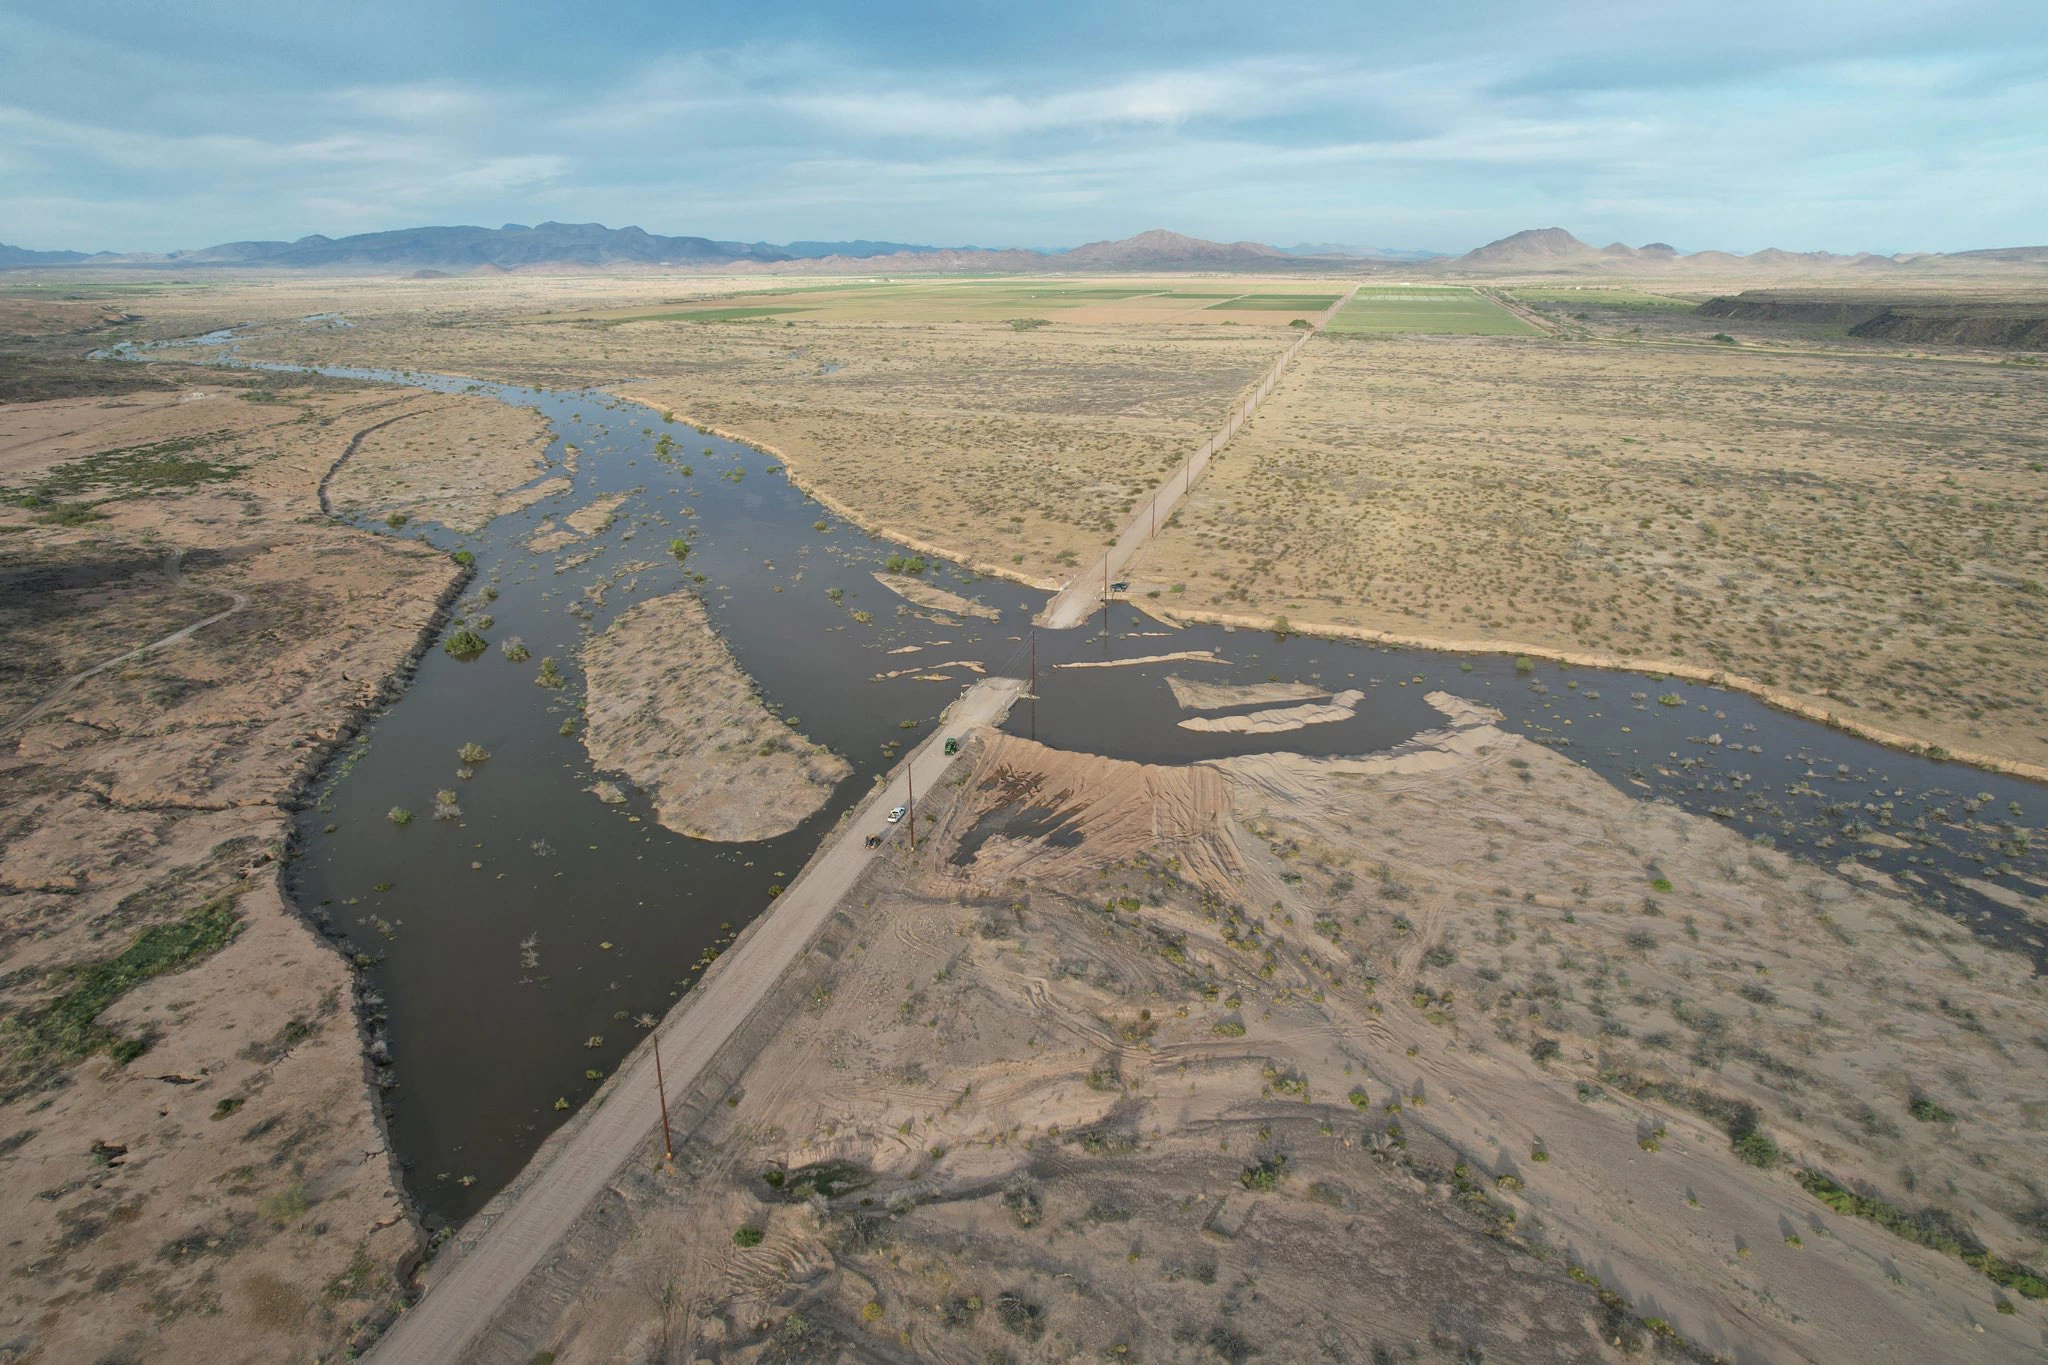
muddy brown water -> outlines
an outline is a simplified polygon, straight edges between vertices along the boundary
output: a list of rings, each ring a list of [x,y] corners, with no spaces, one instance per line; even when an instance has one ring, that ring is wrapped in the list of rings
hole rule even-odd
[[[396,532],[476,556],[472,594],[491,586],[491,650],[468,662],[431,650],[408,687],[329,768],[300,818],[288,883],[299,906],[362,964],[363,994],[393,1146],[430,1222],[460,1221],[503,1186],[639,1040],[638,1018],[663,1013],[802,865],[826,833],[974,676],[944,662],[972,658],[994,675],[1025,676],[1033,657],[1029,625],[1045,594],[936,563],[928,579],[1002,609],[999,621],[952,620],[901,601],[870,576],[901,548],[838,521],[781,476],[776,460],[596,391],[550,391],[415,374],[334,367],[324,373],[476,393],[539,409],[555,424],[548,476],[561,475],[565,443],[580,449],[572,492],[498,519],[475,537],[416,522]],[[1061,748],[1162,764],[1273,750],[1343,756],[1386,750],[1444,722],[1423,696],[1440,688],[1501,709],[1505,726],[1558,749],[1638,798],[1668,801],[1830,867],[1849,859],[1898,876],[1921,901],[2040,963],[2048,949],[2038,925],[1957,883],[1979,877],[2036,895],[2048,889],[2048,840],[2031,836],[2048,805],[2043,786],[1886,749],[1725,690],[1637,674],[1206,627],[1170,630],[1128,603],[1116,603],[1082,629],[1037,635],[1035,698],[1014,708],[1005,728]],[[587,791],[602,776],[563,723],[580,717],[579,644],[635,601],[686,587],[702,592],[714,623],[772,706],[854,767],[824,810],[781,838],[743,845],[704,844],[661,829],[641,795],[607,806]],[[1186,731],[1166,680],[1173,674],[1210,681],[1290,681],[1366,693],[1352,718],[1276,735]],[[539,522],[614,492],[628,495],[608,529],[560,551],[536,555],[521,548]],[[1025,828],[1067,832],[1057,809],[998,812],[979,838]],[[1056,667],[1199,649],[1220,657],[1104,668]],[[569,682],[558,691],[534,683],[540,659],[554,657]],[[461,780],[457,748],[480,743],[492,756]],[[460,819],[431,818],[439,789],[457,792]],[[515,635],[533,656],[515,665],[498,646]],[[686,565],[668,553],[671,537],[690,539]]]

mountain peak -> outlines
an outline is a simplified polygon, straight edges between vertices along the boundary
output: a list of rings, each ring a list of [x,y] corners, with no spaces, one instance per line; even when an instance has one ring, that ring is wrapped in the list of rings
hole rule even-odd
[[[1551,227],[1519,231],[1468,252],[1452,264],[1494,267],[1547,262],[1596,254],[1595,250],[1562,228]]]

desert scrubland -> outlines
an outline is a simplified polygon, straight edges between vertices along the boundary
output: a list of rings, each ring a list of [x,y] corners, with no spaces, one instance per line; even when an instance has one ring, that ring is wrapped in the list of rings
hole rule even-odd
[[[1412,336],[1318,339],[1135,567],[1137,586],[1193,611],[1351,627],[1426,641],[1671,664],[1748,679],[1862,725],[2036,765],[2048,760],[2048,451],[2048,372],[2008,365],[1778,353],[1725,345],[1663,346]]]
[[[2048,1005],[2027,966],[1881,885],[1863,885],[1757,847],[1710,821],[1633,800],[1567,759],[1495,728],[1489,712],[1440,694],[1446,727],[1391,756],[1323,761],[1275,754],[1169,769],[1060,753],[1016,738],[985,737],[918,854],[899,846],[856,892],[709,1084],[680,1102],[676,1164],[649,1146],[492,1335],[497,1357],[547,1350],[560,1362],[626,1359],[1244,1359],[1993,1358],[2030,1349],[2044,1231],[2028,1136],[2041,1121],[2037,1061]]]
[[[1003,322],[567,321],[548,323],[490,319],[434,327],[402,314],[364,318],[350,329],[284,323],[252,334],[244,353],[280,360],[387,365],[554,385],[604,384],[663,413],[757,443],[789,460],[792,473],[828,503],[866,526],[1034,581],[1055,583],[1111,536],[1139,495],[1156,484],[1212,430],[1290,338],[1268,327],[1061,323],[1019,331]]]
[[[489,1335],[504,1359],[1213,1359],[2006,1358],[2039,1349],[2048,1222],[2036,1165],[2048,1007],[2032,968],[1863,870],[1798,863],[1709,820],[1640,800],[1442,694],[1445,728],[1392,755],[1316,760],[1273,753],[1172,769],[1115,762],[982,734],[960,782],[922,799],[917,853],[897,842],[678,1113],[678,1163],[646,1146]],[[548,435],[536,415],[472,398],[148,367],[130,391],[0,408],[6,572],[36,589],[9,623],[8,715],[56,700],[7,736],[7,1161],[16,1320],[62,1349],[113,1350],[153,1330],[173,1358],[226,1329],[255,1357],[288,1334],[338,1347],[397,1298],[417,1242],[380,1146],[341,963],[286,911],[274,871],[291,794],[397,671],[460,579],[424,547],[334,526],[317,509],[471,526],[530,497]],[[1315,341],[1132,569],[1134,595],[1170,611],[1716,673],[1861,727],[2015,763],[2048,764],[2046,370],[1985,349],[1854,335],[1840,318],[1700,317],[1674,285],[1526,281],[1482,295],[1385,295]],[[1202,438],[1293,335],[1278,311],[1229,327],[1193,287],[1104,289],[1029,313],[939,287],[794,309],[655,279],[250,282],[65,318],[96,336],[173,336],[248,319],[242,355],[612,389],[677,418],[760,442],[849,518],[989,569],[1057,582]],[[585,646],[591,753],[643,785],[687,832],[749,839],[802,819],[842,769],[766,713],[691,598],[642,603]],[[1247,689],[1174,679],[1186,725],[1280,731],[1346,713],[1363,698],[1275,678]],[[579,545],[614,513],[604,499],[559,509],[528,548]],[[232,607],[186,641],[58,691],[79,670]],[[929,583],[877,575],[928,612],[974,609]],[[741,763],[749,804],[714,779]]]
[[[350,967],[285,900],[279,874],[297,799],[338,742],[387,694],[461,579],[459,566],[425,546],[348,529],[320,514],[319,484],[368,433],[406,434],[417,451],[469,456],[484,432],[512,468],[539,456],[544,424],[478,400],[399,389],[136,367],[95,374],[58,353],[24,369],[63,398],[13,392],[0,417],[0,812],[0,1261],[0,1337],[20,1359],[305,1359],[367,1341],[391,1310],[422,1247],[387,1152],[363,1053],[375,1008],[360,1021]],[[419,505],[411,485],[391,505]],[[351,477],[378,485],[369,462]]]

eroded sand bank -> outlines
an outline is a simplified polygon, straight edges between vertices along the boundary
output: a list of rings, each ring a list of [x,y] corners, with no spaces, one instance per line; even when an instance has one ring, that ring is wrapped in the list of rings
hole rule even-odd
[[[1320,699],[1329,696],[1329,689],[1298,682],[1273,682],[1246,684],[1207,681],[1169,675],[1167,681],[1177,703],[1183,710],[1216,710],[1254,704]]]
[[[526,549],[538,553],[546,553],[561,548],[604,530],[610,525],[618,507],[626,501],[626,494],[612,494],[597,498],[562,518],[560,524],[551,519],[541,523],[526,543]]]
[[[619,771],[649,793],[661,824],[690,837],[744,843],[786,833],[823,805],[835,785],[852,771],[846,761],[815,744],[767,711],[751,681],[713,630],[696,594],[682,590],[635,605],[583,648],[589,692],[584,743],[597,767]]]
[[[1351,719],[1365,694],[1362,690],[1352,689],[1335,694],[1326,701],[1292,706],[1267,708],[1253,712],[1222,716],[1197,716],[1180,720],[1179,727],[1195,731],[1264,734],[1297,730],[1311,725],[1332,723]]]
[[[965,616],[996,620],[1002,615],[999,609],[909,575],[876,572],[872,575],[878,583],[918,606],[956,616]]]

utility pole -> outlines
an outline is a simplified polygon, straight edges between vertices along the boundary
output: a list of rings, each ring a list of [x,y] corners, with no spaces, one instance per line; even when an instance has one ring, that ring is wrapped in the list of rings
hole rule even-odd
[[[1035,729],[1037,700],[1036,683],[1036,647],[1035,624],[1030,629],[1029,639],[1030,655],[1030,682],[1029,686],[1030,700],[1030,737],[1035,743]]]
[[[669,1115],[665,1094],[665,1084],[659,1047],[659,1034],[657,1029],[653,1036],[654,1050],[657,1072],[657,1083],[664,1136],[665,1160],[673,1162],[673,1146]]]
[[[917,844],[914,786],[914,761],[915,751],[913,751],[912,761],[906,765],[906,778],[908,794],[906,808],[910,832],[911,849],[915,852]]]

